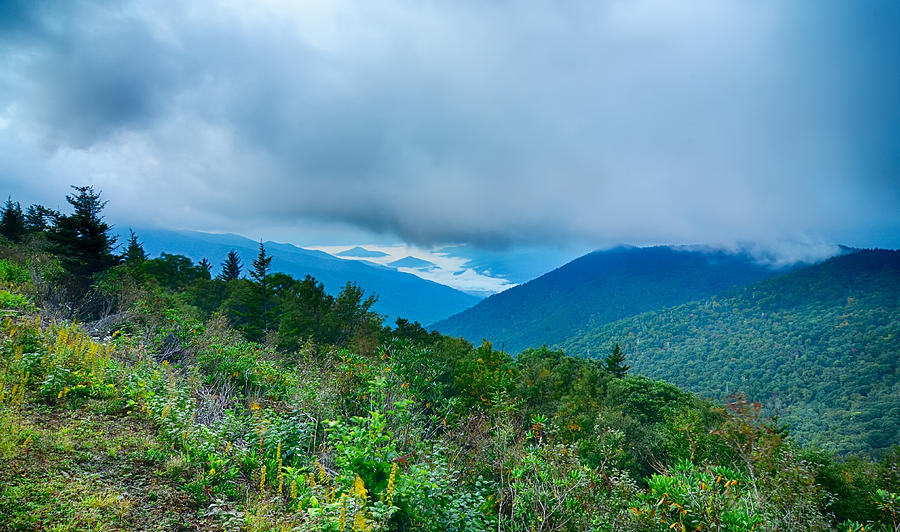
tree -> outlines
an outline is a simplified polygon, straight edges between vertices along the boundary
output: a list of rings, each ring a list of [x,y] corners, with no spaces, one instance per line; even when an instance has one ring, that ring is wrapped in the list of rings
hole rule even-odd
[[[621,351],[619,344],[617,343],[614,348],[612,353],[604,359],[604,370],[616,378],[623,378],[631,367],[624,364],[625,360],[625,356]]]
[[[383,318],[371,309],[378,299],[376,294],[365,297],[364,290],[354,283],[348,282],[334,300],[330,317],[338,333],[335,343],[348,346],[360,353],[369,353],[373,351],[377,343],[376,335],[381,331]]]
[[[267,255],[263,244],[260,240],[258,257],[252,262],[253,269],[250,273],[251,278],[257,283],[262,290],[264,294],[267,292],[267,277],[271,267],[272,257]]]
[[[289,350],[298,347],[301,342],[311,338],[317,342],[334,342],[339,334],[335,321],[329,318],[335,299],[326,293],[324,285],[309,275],[301,281],[284,274],[275,273],[271,281],[281,314],[279,320],[278,341],[281,348]]]
[[[198,266],[204,270],[205,270],[207,275],[207,279],[211,279],[212,266],[208,259],[204,257],[198,262]]]
[[[73,208],[73,214],[56,216],[55,225],[48,234],[52,250],[59,258],[64,267],[83,284],[89,284],[94,275],[116,265],[119,259],[114,255],[117,238],[111,234],[111,227],[103,221],[101,213],[107,202],[100,200],[101,194],[94,191],[92,186],[72,186],[76,193],[66,196],[66,200]]]
[[[242,271],[242,266],[240,257],[234,249],[231,249],[228,254],[222,265],[222,271],[218,278],[224,281],[229,281],[239,279]]]
[[[143,269],[148,276],[155,279],[162,286],[170,290],[182,292],[196,280],[206,280],[206,271],[198,265],[194,265],[190,258],[182,255],[162,253],[160,257],[146,260],[144,264]]]
[[[141,243],[138,240],[133,230],[129,229],[129,240],[127,248],[123,258],[128,265],[138,266],[147,260],[147,255],[143,248]]]
[[[256,321],[263,337],[268,332],[275,319],[274,312],[274,304],[272,291],[269,285],[269,272],[271,267],[272,257],[267,255],[265,248],[261,240],[259,246],[259,252],[257,258],[252,262],[253,269],[250,273],[251,278],[255,281],[257,296],[255,304],[259,311],[256,317]]]
[[[15,242],[22,242],[26,233],[26,220],[19,202],[13,202],[9,196],[4,205],[0,219],[0,233],[9,240]]]
[[[59,214],[55,211],[38,204],[34,204],[29,206],[25,213],[25,227],[27,232],[32,233],[36,233],[48,231]]]

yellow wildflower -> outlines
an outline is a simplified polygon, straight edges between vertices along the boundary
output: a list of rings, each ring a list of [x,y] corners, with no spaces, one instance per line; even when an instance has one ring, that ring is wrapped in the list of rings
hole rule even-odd
[[[356,475],[353,486],[352,494],[358,499],[363,502],[365,502],[367,498],[367,491],[364,485],[363,481],[359,475]]]

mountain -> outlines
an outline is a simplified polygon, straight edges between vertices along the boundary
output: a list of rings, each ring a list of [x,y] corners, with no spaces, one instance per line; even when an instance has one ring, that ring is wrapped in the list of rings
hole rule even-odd
[[[389,254],[375,250],[370,250],[357,246],[352,248],[351,248],[335,254],[336,256],[343,257],[368,258],[384,257]]]
[[[393,323],[397,316],[427,324],[478,303],[480,298],[413,275],[370,263],[340,259],[321,251],[309,250],[283,243],[265,242],[266,251],[273,257],[272,269],[301,279],[308,273],[324,284],[327,291],[334,295],[348,282],[355,282],[368,293],[375,293],[379,296],[373,310],[387,316],[387,323]],[[155,256],[162,252],[184,255],[196,261],[206,257],[213,265],[215,272],[230,249],[235,249],[242,258],[245,273],[257,255],[259,243],[237,235],[151,229],[142,229],[136,232],[149,256]]]
[[[717,251],[658,246],[645,248],[623,247],[590,253],[536,279],[487,298],[471,308],[431,326],[444,334],[464,337],[476,343],[485,338],[513,353],[530,346],[561,344],[577,330],[602,324],[650,310],[663,308],[710,296],[734,288],[744,286],[775,275],[778,271],[760,264],[747,254],[733,254]]]
[[[389,263],[387,265],[396,268],[404,267],[414,269],[426,269],[433,268],[437,265],[429,261],[411,256],[407,256]]]
[[[660,379],[715,399],[739,391],[765,404],[791,426],[791,432],[804,443],[815,443],[839,452],[877,453],[900,443],[900,280],[900,251],[873,250],[848,254],[748,286],[727,295],[708,298],[585,329],[562,344],[568,354],[601,357],[616,343],[622,344],[633,372]]]
[[[500,277],[517,284],[532,280],[565,264],[575,258],[584,254],[586,250],[582,249],[575,250],[550,247],[527,246],[523,247],[499,249],[483,249],[470,244],[443,247],[438,251],[443,255],[466,259],[465,267],[485,275]]]

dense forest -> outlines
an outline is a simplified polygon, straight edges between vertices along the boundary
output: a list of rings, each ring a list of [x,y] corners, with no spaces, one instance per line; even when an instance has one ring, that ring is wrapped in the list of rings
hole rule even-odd
[[[880,454],[900,442],[900,383],[897,364],[900,359],[900,251],[870,250],[848,254],[749,286],[739,291],[633,317],[578,333],[563,345],[570,354],[600,353],[617,340],[626,348],[631,366],[641,374],[663,379],[707,397],[724,397],[737,389],[768,405],[781,422],[788,424],[794,437],[835,451]]]
[[[604,340],[605,356],[597,360],[572,357],[554,349],[527,349],[515,358],[486,342],[476,346],[399,318],[391,327],[370,309],[376,297],[351,283],[331,297],[318,280],[271,273],[271,259],[262,243],[252,264],[242,264],[235,253],[196,262],[177,254],[148,258],[136,234],[119,246],[101,215],[105,204],[92,187],[76,187],[68,199],[70,214],[6,201],[0,224],[0,472],[0,528],[70,530],[153,529],[531,531],[570,530],[897,530],[900,514],[900,448],[885,449],[878,459],[838,455],[812,445],[800,447],[779,421],[766,417],[764,407],[737,394],[718,404],[668,384],[634,374],[628,366],[641,364],[623,335],[625,350]],[[214,278],[212,260],[223,266]]]
[[[538,278],[495,295],[456,315],[436,323],[433,327],[445,334],[463,337],[475,342],[486,338],[512,352],[539,345],[562,345],[577,330],[600,325],[633,315],[708,297],[727,290],[748,285],[776,274],[778,270],[761,265],[749,255],[707,250],[697,250],[658,246],[649,248],[622,247],[590,253]]]

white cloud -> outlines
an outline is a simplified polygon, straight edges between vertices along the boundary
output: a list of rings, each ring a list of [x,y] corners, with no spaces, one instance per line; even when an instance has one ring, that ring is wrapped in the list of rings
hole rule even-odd
[[[362,260],[389,267],[390,263],[411,256],[430,262],[436,266],[432,269],[424,269],[400,267],[395,269],[475,295],[486,296],[511,288],[517,284],[501,276],[477,271],[469,265],[469,258],[453,256],[440,249],[428,249],[416,246],[400,244],[395,245],[373,244],[365,244],[360,246],[369,251],[381,251],[386,256],[358,258],[338,257],[347,260]],[[305,246],[309,249],[316,249],[336,256],[349,248],[346,246]]]

